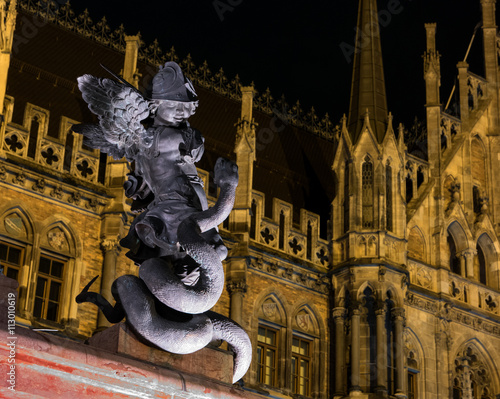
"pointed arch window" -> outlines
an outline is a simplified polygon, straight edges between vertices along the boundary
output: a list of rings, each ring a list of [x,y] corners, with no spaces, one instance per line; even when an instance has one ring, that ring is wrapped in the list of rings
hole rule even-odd
[[[409,174],[406,178],[406,203],[408,204],[411,200],[413,197],[413,181]]]
[[[452,235],[449,232],[447,239],[450,255],[450,268],[452,272],[461,275],[461,264],[456,252],[456,245]]]
[[[277,382],[278,345],[278,340],[279,334],[278,330],[263,325],[259,325],[258,330],[257,359],[258,366],[257,381],[260,383],[271,386],[276,386]]]
[[[349,212],[350,214],[349,205],[350,199],[349,192],[349,161],[346,160],[345,164],[344,175],[344,193],[343,216],[343,225],[344,233],[347,233],[349,230],[349,217],[350,219]]]
[[[481,284],[487,285],[487,272],[485,255],[481,246],[478,242],[476,248],[477,252],[478,274],[479,280]]]
[[[393,231],[393,201],[392,178],[392,168],[389,163],[386,166],[386,227],[388,231]]]
[[[416,359],[415,353],[411,350],[407,359],[408,370],[407,379],[407,399],[416,399],[418,396],[418,379],[419,371],[418,362]]]
[[[311,370],[311,341],[294,335],[292,342],[292,393],[305,396],[310,396]]]
[[[474,196],[480,197],[482,193],[486,192],[487,188],[487,172],[486,163],[487,155],[483,144],[480,138],[477,136],[472,139],[470,148],[471,154],[471,162],[472,166],[471,170],[472,180],[474,182],[473,191],[475,187],[478,192]]]
[[[36,318],[55,322],[59,321],[62,287],[63,289],[63,277],[65,269],[65,261],[42,254],[39,259],[38,272],[36,278],[36,284],[33,311],[33,316]]]
[[[312,397],[313,387],[317,387],[326,376],[326,362],[321,359],[319,353],[325,343],[320,331],[320,324],[318,318],[308,305],[301,305],[289,318],[281,303],[274,294],[265,297],[259,309],[257,327],[254,331],[256,343],[255,361],[252,366],[256,377],[255,382],[267,390],[279,389],[293,393],[293,396]]]
[[[473,188],[473,209],[475,214],[480,214],[481,212],[481,197],[480,190],[478,186],[474,185]]]
[[[21,266],[23,265],[24,253],[24,248],[5,242],[0,242],[0,267],[3,267],[3,273],[4,275],[17,281],[19,281],[19,277]]]
[[[476,245],[477,255],[474,259],[474,275],[478,278],[481,283],[489,286],[494,289],[499,289],[500,287],[498,279],[496,277],[496,268],[498,264],[498,254],[492,241],[488,234],[483,233],[477,241]]]
[[[75,297],[73,291],[78,289],[75,283],[76,276],[75,272],[76,252],[75,238],[63,224],[56,222],[35,236],[32,221],[20,208],[8,210],[4,215],[0,215],[0,264],[4,269],[4,274],[11,278],[16,279],[19,283],[19,299],[17,303],[17,316],[38,326],[56,327],[61,330],[67,328],[67,332],[72,334],[77,332],[71,324],[73,321],[70,316],[70,300]],[[66,326],[61,325],[61,321],[68,322]]]
[[[373,164],[368,156],[367,156],[362,166],[362,212],[363,228],[374,228],[373,212],[374,192],[374,183]]]
[[[450,258],[450,270],[454,273],[461,275],[462,277],[466,277],[465,263],[464,252],[468,246],[467,242],[467,238],[463,229],[457,221],[451,223],[447,230],[447,240]]]
[[[469,345],[465,350],[458,352],[454,362],[455,366],[453,370],[453,399],[461,399],[465,397],[476,399],[492,399],[495,397],[491,391],[491,381],[490,370],[482,360],[480,354],[475,347]]]
[[[306,304],[298,309],[292,319],[292,336],[290,352],[292,377],[291,382],[291,390],[293,394],[302,396],[311,397],[313,388],[319,382],[318,377],[324,372],[323,367],[319,360],[318,349],[321,341],[319,329],[318,320],[316,316]]]

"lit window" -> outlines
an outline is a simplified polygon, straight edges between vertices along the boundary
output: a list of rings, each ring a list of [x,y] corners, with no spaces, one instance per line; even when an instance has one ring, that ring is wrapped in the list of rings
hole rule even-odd
[[[408,373],[408,394],[407,399],[416,399],[417,397],[417,373],[410,371]]]
[[[58,322],[59,320],[59,315],[64,268],[65,264],[60,260],[41,255],[39,263],[38,272],[36,279],[36,285],[34,302],[33,317]]]
[[[17,281],[19,281],[19,275],[21,266],[23,262],[24,252],[22,248],[9,244],[2,242],[0,245],[0,265],[4,267],[3,273],[4,275]]]
[[[277,361],[277,346],[278,332],[275,330],[267,327],[259,326],[258,331],[258,344],[257,348],[258,366],[258,382],[272,386],[276,386],[277,367],[276,369]]]
[[[308,396],[310,395],[310,380],[311,378],[310,373],[311,369],[310,346],[310,341],[294,336],[292,346],[292,389],[293,393]]]

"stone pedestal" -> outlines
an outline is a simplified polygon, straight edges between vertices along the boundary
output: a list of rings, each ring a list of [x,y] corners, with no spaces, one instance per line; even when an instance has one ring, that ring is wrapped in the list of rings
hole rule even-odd
[[[174,369],[231,384],[233,373],[233,357],[231,353],[217,348],[207,347],[201,350],[191,354],[183,355],[174,354],[148,346],[140,342],[136,336],[125,323],[119,323],[103,331],[96,334],[88,340],[89,346],[105,350],[115,353],[132,357],[139,360],[150,362],[159,366]]]
[[[5,361],[0,361],[0,374],[6,377],[11,365],[15,365],[15,391],[7,390],[5,377],[0,384],[0,398],[60,398],[83,399],[108,398],[119,399],[139,398],[188,399],[260,399],[262,395],[247,391],[231,383],[233,370],[231,353],[217,349],[207,348],[191,355],[175,355],[145,346],[135,340],[124,325],[117,325],[93,337],[91,345],[57,335],[37,331],[18,325],[15,331],[15,348],[11,347],[6,339],[0,340],[0,359],[7,359],[14,351],[15,363],[10,364]]]

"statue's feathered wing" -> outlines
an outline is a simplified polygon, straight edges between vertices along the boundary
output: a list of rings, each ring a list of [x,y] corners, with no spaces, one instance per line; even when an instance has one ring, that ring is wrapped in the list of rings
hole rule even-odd
[[[85,136],[84,143],[89,147],[99,149],[116,159],[120,159],[125,156],[131,162],[139,151],[151,147],[152,141],[152,134],[147,131],[140,122],[150,116],[149,103],[136,89],[110,79],[102,78],[97,78],[91,75],[84,75],[78,78],[78,85],[83,97],[92,112],[98,116],[99,124],[87,124],[73,125],[72,130]]]

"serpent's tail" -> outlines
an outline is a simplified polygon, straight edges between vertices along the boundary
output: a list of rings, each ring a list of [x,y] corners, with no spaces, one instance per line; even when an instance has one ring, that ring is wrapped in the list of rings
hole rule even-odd
[[[246,332],[235,322],[226,317],[212,311],[209,311],[205,313],[210,319],[213,325],[213,340],[224,340],[229,344],[234,353],[233,383],[234,383],[241,379],[247,372],[251,362],[252,354],[252,348],[250,340]]]

